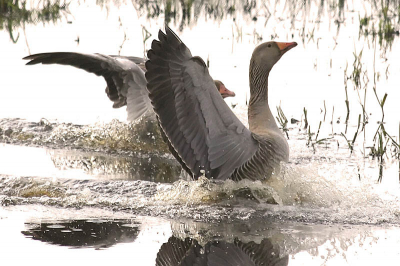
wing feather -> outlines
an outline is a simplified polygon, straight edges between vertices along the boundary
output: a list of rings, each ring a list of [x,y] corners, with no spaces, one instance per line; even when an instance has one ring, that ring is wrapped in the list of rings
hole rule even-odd
[[[258,142],[252,137],[251,133],[237,118],[223,100],[216,89],[214,83],[203,60],[198,57],[192,57],[190,51],[171,29],[166,26],[166,33],[160,31],[158,35],[160,41],[154,40],[152,44],[152,48],[148,53],[149,60],[146,62],[147,76],[149,95],[160,122],[160,126],[174,150],[179,161],[191,171],[196,179],[201,175],[201,170],[205,170],[206,176],[221,179],[229,178],[235,170],[251,158],[256,152],[258,148]]]

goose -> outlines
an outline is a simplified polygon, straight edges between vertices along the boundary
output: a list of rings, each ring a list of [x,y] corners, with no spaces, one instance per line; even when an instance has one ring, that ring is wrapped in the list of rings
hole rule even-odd
[[[221,97],[217,97],[214,82],[209,73],[206,65],[200,57],[192,55],[189,49],[169,27],[165,25],[165,33],[160,29],[157,40],[153,40],[151,47],[147,54],[148,60],[145,64],[147,71],[145,75],[150,98],[160,126],[167,140],[172,153],[181,164],[191,175],[195,179],[204,176],[211,179],[221,180],[232,179],[236,181],[244,179],[257,180],[267,180],[279,167],[281,161],[287,162],[289,157],[289,146],[284,136],[278,127],[268,105],[268,77],[272,68],[287,51],[298,45],[296,42],[286,43],[270,41],[260,44],[254,49],[250,62],[249,74],[250,84],[250,98],[248,110],[249,129],[237,118]]]
[[[30,55],[22,59],[29,60],[26,65],[45,64],[57,64],[73,66],[77,68],[85,70],[90,73],[93,73],[104,78],[107,84],[105,91],[108,97],[113,103],[113,108],[119,108],[127,105],[127,121],[134,121],[144,117],[151,119],[155,117],[146,88],[146,80],[144,74],[146,71],[145,65],[146,59],[138,57],[96,54],[87,54],[71,52],[54,52],[50,53],[42,53]],[[230,97],[234,97],[235,93],[227,89],[221,81],[215,80],[215,85],[223,98]]]
[[[184,239],[172,236],[160,248],[157,254],[155,266],[163,266],[190,265],[195,266],[218,265],[230,266],[234,265],[247,266],[263,265],[288,266],[288,255],[282,256],[279,247],[275,246],[270,239],[265,238],[258,244],[253,241],[247,242],[243,242],[236,238],[231,242],[220,240],[211,241],[202,246],[196,239],[188,237]]]

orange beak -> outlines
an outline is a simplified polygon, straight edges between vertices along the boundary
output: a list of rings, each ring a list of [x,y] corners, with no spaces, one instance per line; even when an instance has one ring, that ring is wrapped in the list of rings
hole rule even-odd
[[[221,84],[219,88],[219,91],[221,95],[223,98],[230,97],[235,97],[235,93],[234,92],[227,89],[224,84]]]
[[[292,48],[296,47],[297,45],[297,43],[295,42],[288,43],[284,42],[276,42],[281,52],[281,56],[282,55],[288,51]]]

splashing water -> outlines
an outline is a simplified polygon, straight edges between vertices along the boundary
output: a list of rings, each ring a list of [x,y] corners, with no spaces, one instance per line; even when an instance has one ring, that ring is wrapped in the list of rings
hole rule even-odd
[[[130,142],[135,142],[136,134],[130,132],[131,125],[115,121],[109,124],[92,126],[79,126],[64,124],[33,123],[15,120],[2,120],[3,140],[14,143],[62,148],[61,143],[82,150],[74,152],[59,150],[46,152],[54,166],[62,171],[70,172],[68,176],[56,174],[54,171],[38,172],[39,177],[13,174],[1,175],[0,184],[1,204],[6,205],[31,204],[35,203],[68,207],[90,206],[120,210],[126,210],[140,215],[195,218],[200,221],[234,219],[243,220],[259,217],[279,220],[302,221],[318,223],[351,223],[362,224],[397,223],[399,214],[399,187],[394,178],[387,178],[380,184],[376,184],[376,172],[371,171],[374,161],[367,160],[360,154],[349,155],[348,150],[334,148],[336,141],[326,149],[319,149],[317,155],[310,149],[304,149],[306,138],[301,134],[296,134],[296,130],[292,130],[289,142],[291,149],[291,159],[289,163],[281,165],[280,172],[275,173],[268,181],[255,181],[243,180],[237,183],[230,180],[222,182],[201,178],[194,182],[178,172],[175,161],[161,160],[142,153],[140,141],[134,147],[128,143],[121,152],[117,149],[121,143],[121,136],[132,134]],[[110,151],[118,156],[108,158],[103,154]],[[12,153],[12,148],[2,158],[6,161]],[[99,136],[108,136],[109,140],[99,141]],[[53,145],[56,139],[63,140],[59,145]],[[18,161],[15,165],[29,165],[22,161]],[[22,156],[17,155],[16,160],[23,160]],[[118,145],[104,144],[112,141]],[[34,135],[28,139],[21,136]],[[385,172],[390,172],[393,167],[389,167]],[[137,179],[129,182],[125,179]],[[30,163],[31,157],[25,159]]]

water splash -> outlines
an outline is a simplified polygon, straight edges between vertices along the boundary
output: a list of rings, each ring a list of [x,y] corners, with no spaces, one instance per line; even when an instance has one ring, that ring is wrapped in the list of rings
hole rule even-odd
[[[109,123],[103,123],[99,122],[91,125],[76,125],[69,123],[48,122],[45,118],[38,122],[31,122],[21,119],[11,119],[5,118],[0,120],[0,142],[23,145],[43,146],[55,148],[63,148],[68,147],[81,150],[102,151],[117,153],[121,154],[137,152],[162,154],[169,153],[167,145],[165,144],[159,131],[157,122],[153,119],[141,119],[133,123],[127,123],[114,120]]]

